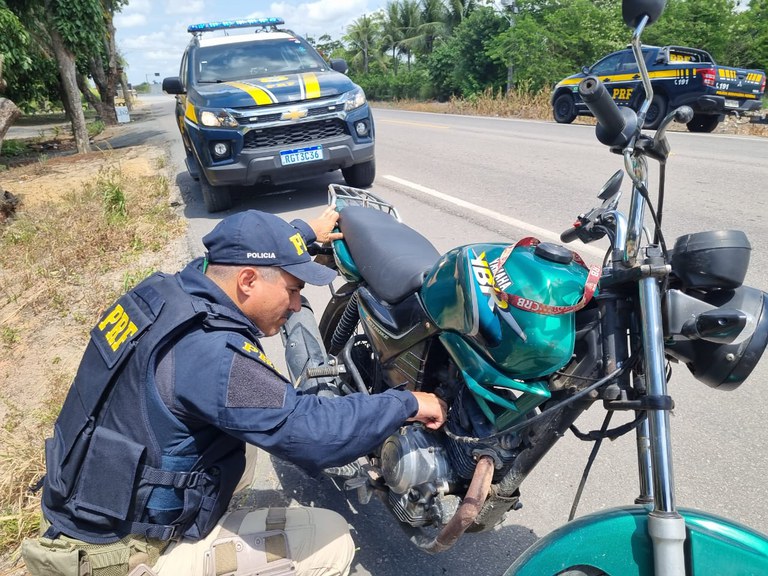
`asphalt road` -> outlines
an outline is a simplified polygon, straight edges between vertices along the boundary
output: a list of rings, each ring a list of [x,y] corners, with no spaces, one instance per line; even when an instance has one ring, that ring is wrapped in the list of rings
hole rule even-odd
[[[598,144],[591,127],[528,121],[426,114],[376,109],[378,175],[372,190],[396,205],[405,222],[426,236],[441,252],[466,242],[511,241],[530,234],[548,240],[570,225],[576,215],[595,205],[595,193],[623,161]],[[468,534],[451,550],[431,557],[414,548],[385,507],[376,500],[363,507],[351,493],[348,499],[327,478],[311,479],[291,465],[263,456],[254,497],[259,502],[293,502],[332,508],[346,515],[359,548],[353,574],[373,576],[499,574],[531,543],[566,521],[572,500],[591,446],[567,435],[528,478],[522,489],[523,508],[490,534]],[[744,385],[730,393],[713,390],[695,381],[684,367],[677,366],[669,388],[676,402],[672,434],[678,505],[721,514],[768,533],[768,468],[765,388],[768,384],[768,360],[764,359]],[[746,231],[753,245],[752,264],[745,283],[768,290],[768,247],[766,183],[768,179],[768,140],[748,137],[670,133],[673,154],[668,163],[664,226],[668,244],[683,233],[722,228],[737,228]],[[207,215],[196,183],[187,176],[169,97],[147,99],[153,110],[151,120],[129,125],[125,143],[141,141],[170,146],[173,173],[189,223],[190,252],[197,256],[203,251],[200,239],[224,214]],[[579,514],[631,503],[638,492],[634,437],[625,437],[602,447],[579,508]],[[338,172],[298,186],[245,195],[232,211],[253,208],[274,212],[288,219],[314,216],[326,202],[327,183],[343,182]],[[329,294],[324,288],[306,290],[318,317]],[[597,405],[579,422],[582,430],[597,428],[603,415]],[[281,364],[283,349],[277,337],[265,341],[268,355]],[[598,252],[582,245],[572,246],[589,261],[597,262]]]

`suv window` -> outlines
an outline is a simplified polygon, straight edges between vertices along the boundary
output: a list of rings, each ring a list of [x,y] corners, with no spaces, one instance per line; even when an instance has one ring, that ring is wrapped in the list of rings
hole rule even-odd
[[[306,45],[299,39],[283,38],[214,46],[200,47],[195,52],[195,81],[201,83],[212,83],[251,78],[257,76],[293,73],[301,71],[316,70],[326,67],[325,63],[310,46]]]

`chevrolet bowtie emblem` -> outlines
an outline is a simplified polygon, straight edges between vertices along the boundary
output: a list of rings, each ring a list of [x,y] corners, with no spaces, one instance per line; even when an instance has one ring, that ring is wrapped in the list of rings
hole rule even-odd
[[[293,110],[285,112],[281,114],[281,120],[295,120],[303,118],[307,116],[308,112],[306,109],[302,109],[298,110]]]

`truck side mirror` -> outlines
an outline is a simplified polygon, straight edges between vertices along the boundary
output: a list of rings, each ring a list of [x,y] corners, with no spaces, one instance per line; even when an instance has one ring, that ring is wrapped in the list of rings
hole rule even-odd
[[[330,59],[329,63],[331,68],[332,69],[343,74],[347,74],[349,67],[344,59]]]
[[[185,93],[185,91],[179,77],[166,77],[162,83],[162,90],[167,93],[176,95]]]

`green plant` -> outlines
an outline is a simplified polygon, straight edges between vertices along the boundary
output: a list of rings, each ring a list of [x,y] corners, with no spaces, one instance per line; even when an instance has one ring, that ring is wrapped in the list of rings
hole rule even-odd
[[[99,134],[105,130],[105,123],[101,120],[95,120],[87,123],[87,129],[89,137],[93,137]]]
[[[123,276],[123,290],[128,291],[137,285],[147,277],[156,271],[154,268],[143,268],[137,270],[125,272]]]
[[[126,200],[119,173],[114,170],[109,170],[100,175],[96,184],[102,195],[105,212],[109,220],[113,222],[119,220],[125,219],[127,215]]]
[[[7,347],[11,346],[19,341],[20,329],[8,326],[4,326],[0,332],[0,341]]]
[[[29,148],[25,142],[20,140],[11,139],[9,140],[4,140],[2,143],[2,148],[0,151],[0,155],[7,156],[19,156],[28,152]]]

